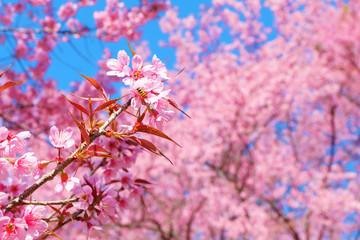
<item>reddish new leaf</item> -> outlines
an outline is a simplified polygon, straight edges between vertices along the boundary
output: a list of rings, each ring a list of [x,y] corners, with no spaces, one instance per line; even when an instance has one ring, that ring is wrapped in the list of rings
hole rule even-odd
[[[185,68],[182,68],[178,73],[171,77],[169,78],[172,79],[179,75],[179,74],[185,70]],[[164,82],[168,80],[169,79],[166,79],[164,80],[161,81]]]
[[[115,103],[119,100],[123,98],[124,97],[126,96],[123,96],[123,97],[107,101],[98,106],[94,111],[95,112],[101,111],[102,110]]]
[[[127,41],[127,42],[133,56],[137,55],[136,54],[136,53],[132,48],[128,40]]]
[[[110,158],[114,158],[110,153],[110,152],[105,149],[104,148],[100,146],[95,144],[96,145],[92,145],[84,152],[87,154],[91,156],[101,157]]]
[[[146,184],[152,184],[152,183],[144,179],[141,179],[139,178],[135,180],[135,183]]]
[[[161,131],[157,129],[150,126],[145,125],[141,124],[137,125],[135,125],[134,130],[134,131],[138,132],[142,132],[158,136],[166,139],[171,141],[180,147],[182,147],[181,146],[165,134]]]
[[[87,150],[90,151],[101,153],[105,153],[110,154],[110,152],[104,148],[99,145],[94,144],[90,146],[90,148],[89,146]]]
[[[14,81],[11,81],[7,82],[4,84],[0,86],[0,92],[1,92],[7,89],[8,88],[23,82],[24,81],[12,82]]]
[[[135,144],[139,145],[153,153],[157,155],[162,156],[168,160],[171,164],[173,164],[171,160],[167,157],[153,144],[149,141],[145,139],[141,139],[134,137],[129,137]]]
[[[171,105],[181,112],[189,118],[191,119],[192,118],[181,109],[180,108],[173,100],[169,99],[166,100],[169,102],[170,106]]]
[[[88,146],[89,142],[90,144],[90,139],[88,134],[83,124],[79,123],[70,112],[69,112],[74,121],[78,127],[81,133],[81,135],[86,142]]]
[[[8,69],[9,69],[10,65],[0,74],[0,79],[4,74]]]
[[[77,73],[82,76],[92,84],[104,97],[104,98],[108,98],[106,96],[105,90],[101,87],[97,81],[97,80],[94,79],[90,77],[88,77],[80,73]]]
[[[137,123],[140,123],[141,124],[144,118],[147,111],[147,108],[139,118],[138,117]]]
[[[51,208],[56,212],[61,215],[63,213],[55,207],[51,206],[53,205],[47,205]]]
[[[89,112],[85,108],[78,104],[74,102],[73,102],[66,98],[66,96],[65,96],[62,94],[61,94],[64,98],[76,108],[88,116],[90,116]]]

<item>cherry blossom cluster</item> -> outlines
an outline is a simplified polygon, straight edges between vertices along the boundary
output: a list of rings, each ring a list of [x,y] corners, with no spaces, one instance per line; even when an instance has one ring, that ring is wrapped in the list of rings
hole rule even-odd
[[[107,75],[121,78],[125,85],[129,85],[132,96],[131,106],[135,109],[139,109],[140,111],[141,106],[145,106],[149,112],[149,123],[151,126],[155,126],[159,129],[161,129],[164,122],[170,121],[174,115],[174,111],[168,109],[169,104],[169,100],[168,96],[171,90],[165,88],[164,81],[169,79],[165,65],[158,59],[156,55],[153,56],[151,64],[145,65],[141,56],[136,53],[131,60],[132,66],[129,66],[130,62],[130,58],[124,50],[120,50],[117,55],[117,59],[109,59],[107,62],[107,66],[112,70],[107,72]]]
[[[19,61],[23,61],[27,64],[20,64],[23,71],[28,74],[18,74],[24,81],[26,78],[42,80],[52,61],[49,54],[55,51],[61,44],[69,42],[73,39],[88,38],[95,35],[104,41],[117,41],[122,37],[132,40],[140,39],[141,35],[140,27],[156,17],[158,13],[167,9],[169,4],[163,0],[153,2],[143,1],[138,5],[128,9],[122,1],[115,0],[107,1],[103,11],[94,11],[93,17],[96,26],[84,25],[78,16],[78,12],[83,11],[83,8],[89,8],[98,6],[96,0],[64,1],[57,10],[52,0],[29,0],[23,1],[0,2],[0,24],[4,25],[0,27],[0,44],[7,44],[14,45],[13,49],[8,49],[15,57]]]
[[[49,127],[47,138],[42,140],[43,135],[26,131],[16,132],[0,126],[0,228],[5,229],[1,233],[2,239],[44,239],[51,235],[57,237],[55,231],[62,230],[63,226],[75,220],[85,225],[89,235],[94,230],[100,230],[108,224],[117,224],[124,212],[137,205],[142,205],[146,189],[151,183],[145,179],[136,177],[130,170],[135,164],[138,154],[144,149],[169,160],[151,141],[137,137],[137,132],[146,133],[164,138],[178,144],[160,130],[164,121],[171,121],[175,112],[167,109],[169,104],[180,110],[169,97],[170,89],[165,90],[164,81],[170,80],[165,65],[154,55],[151,64],[144,66],[141,55],[134,54],[130,68],[130,58],[123,50],[118,53],[118,59],[108,59],[107,64],[111,71],[107,75],[121,77],[125,84],[130,86],[128,97],[125,104],[121,105],[116,102],[120,99],[110,99],[104,88],[95,79],[82,75],[94,88],[97,96],[85,98],[76,95],[79,104],[63,95],[69,105],[75,107],[75,112],[70,114],[73,120],[72,127],[63,126],[59,128],[55,126]],[[0,85],[0,92],[21,82],[10,82]],[[137,117],[126,125],[122,124],[127,115]],[[136,116],[125,110],[131,106],[137,112]],[[80,138],[73,134],[75,125],[80,132]],[[80,102],[87,99],[88,109]],[[149,119],[149,126],[143,122],[145,117]],[[41,199],[32,193],[43,193]],[[49,104],[52,95],[44,98]],[[32,145],[28,143],[35,138],[39,138]],[[55,222],[57,226],[51,227],[49,222]],[[108,119],[104,121],[104,113],[108,114]],[[15,91],[13,86],[7,91]],[[121,121],[117,117],[123,113]],[[32,150],[32,146],[41,151]],[[11,106],[11,101],[4,104]],[[6,73],[2,72],[0,78]],[[144,105],[145,110],[141,111]],[[40,148],[35,145],[40,144]]]

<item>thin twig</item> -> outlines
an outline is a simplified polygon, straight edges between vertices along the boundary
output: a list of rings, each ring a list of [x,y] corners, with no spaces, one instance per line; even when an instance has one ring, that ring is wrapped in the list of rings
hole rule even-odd
[[[5,207],[6,211],[9,211],[16,206],[22,204],[23,200],[28,197],[40,187],[47,182],[51,180],[60,172],[73,162],[76,158],[76,155],[86,149],[87,145],[88,146],[86,142],[83,142],[69,157],[60,164],[56,166],[54,170],[47,174],[43,175],[41,179],[40,179],[22,193],[18,197],[14,199]],[[112,113],[107,121],[100,127],[99,131],[91,135],[89,145],[96,139],[102,135],[106,134],[106,129],[115,118],[130,106],[131,100],[133,98],[130,98],[125,105],[124,105],[118,110]]]
[[[24,200],[23,199],[22,204],[31,205],[60,205],[74,202],[78,202],[79,200],[79,198],[72,198],[70,199],[61,200],[53,201],[41,201],[31,200],[33,201]]]

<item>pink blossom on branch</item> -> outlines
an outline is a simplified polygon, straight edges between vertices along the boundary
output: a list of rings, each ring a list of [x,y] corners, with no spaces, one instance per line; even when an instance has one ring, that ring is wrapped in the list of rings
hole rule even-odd
[[[38,206],[30,205],[26,207],[25,212],[23,218],[25,221],[27,225],[27,233],[32,236],[37,238],[40,234],[44,233],[48,226],[48,224],[43,220],[42,219],[46,210],[44,206]]]
[[[35,173],[37,169],[37,158],[35,157],[33,152],[29,153],[27,153],[22,156],[14,161],[14,163],[13,163],[16,174],[17,174],[22,177],[27,176],[29,176]]]
[[[19,133],[15,135],[8,130],[8,129],[4,127],[0,127],[0,156],[7,157],[13,157],[23,149],[24,145],[24,140],[25,138],[29,138],[31,135],[29,131],[24,131]]]
[[[51,144],[56,148],[61,149],[65,148],[69,148],[74,145],[75,142],[72,138],[71,140],[72,133],[72,129],[69,127],[64,130],[59,131],[57,127],[56,126],[52,126],[50,130],[50,134],[49,139]]]
[[[20,240],[21,239],[25,239],[26,235],[26,233],[25,229],[27,226],[26,222],[22,219],[18,218],[12,219],[11,218],[7,216],[2,216],[4,217],[0,217],[0,227],[3,231],[0,231],[0,238],[3,239],[16,239]]]
[[[89,185],[86,185],[82,187],[77,187],[74,192],[75,192],[76,196],[80,197],[79,198],[79,202],[75,203],[74,202],[74,207],[80,209],[86,210],[93,201],[94,199],[92,194],[93,190],[92,189]]]

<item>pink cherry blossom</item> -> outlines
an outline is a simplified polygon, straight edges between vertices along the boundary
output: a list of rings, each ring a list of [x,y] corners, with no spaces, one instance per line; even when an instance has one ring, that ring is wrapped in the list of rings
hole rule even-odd
[[[80,182],[78,178],[74,177],[68,177],[68,175],[63,173],[61,175],[60,181],[59,179],[54,189],[57,193],[61,192],[65,189],[68,191],[72,191],[76,185],[78,185]]]
[[[75,193],[79,198],[79,202],[74,203],[74,207],[78,209],[82,209],[84,210],[88,209],[89,205],[92,204],[92,203],[94,199],[92,193],[93,190],[92,189],[89,185],[85,185],[85,186],[77,188],[75,192]]]
[[[74,3],[69,1],[62,5],[60,7],[57,13],[60,19],[60,20],[64,21],[74,16],[76,13],[79,7],[78,4]]]
[[[50,130],[50,134],[49,139],[52,145],[56,148],[61,149],[65,148],[69,148],[74,145],[75,142],[72,138],[71,140],[72,133],[72,129],[69,127],[64,130],[59,131],[57,127],[56,126],[52,126]]]
[[[19,158],[15,160],[14,164],[14,168],[16,172],[19,176],[27,176],[32,175],[37,168],[37,158],[35,157],[33,152],[30,152],[25,154]]]
[[[7,157],[13,157],[23,149],[24,145],[24,140],[25,138],[29,138],[31,135],[29,131],[24,131],[19,133],[15,135],[8,131],[8,129],[4,127],[0,127],[0,156]]]
[[[26,228],[27,227],[26,222],[22,219],[18,218],[12,219],[11,218],[7,216],[2,216],[4,217],[0,217],[0,228],[2,228],[2,231],[0,231],[0,237],[1,239],[16,240],[25,239],[26,235],[25,227]]]
[[[4,192],[0,192],[0,207],[1,209],[6,206],[9,202],[9,196],[8,194]]]
[[[154,107],[150,113],[149,118],[149,125],[158,128],[160,131],[162,128],[164,123],[172,120],[175,114],[176,113],[172,110],[170,110],[168,109],[169,105],[168,101],[164,99],[158,99],[158,100],[154,106]]]
[[[23,218],[25,221],[27,225],[27,233],[31,235],[36,237],[43,233],[44,233],[48,226],[48,224],[41,218],[43,217],[46,210],[44,206],[38,206],[30,205],[26,207],[25,212]]]
[[[134,179],[132,178],[132,174],[127,172],[122,172],[120,175],[119,180],[122,185],[123,188],[127,189],[133,185],[134,183]]]
[[[165,64],[161,62],[161,60],[155,55],[153,55],[152,62],[152,73],[151,75],[153,79],[155,79],[159,77],[163,79],[169,79],[168,75],[167,74],[167,70]]]
[[[103,224],[109,221],[108,217],[110,216],[114,216],[116,212],[116,204],[117,206],[115,199],[111,196],[106,196],[100,201],[99,208],[100,210],[99,219]]]
[[[117,59],[108,59],[106,63],[108,68],[109,68],[113,71],[108,71],[107,74],[108,76],[112,76],[123,77],[129,74],[129,68],[128,66],[130,62],[130,58],[124,50],[120,50],[117,55]]]
[[[8,169],[10,166],[10,165],[9,161],[4,158],[0,158],[0,181],[5,181],[8,177]]]
[[[136,109],[140,108],[142,103],[144,102],[148,104],[152,107],[157,105],[157,101],[162,98],[168,95],[168,94],[171,90],[170,89],[166,90],[162,90],[164,89],[164,84],[160,81],[150,79],[146,77],[144,77],[133,83],[131,89],[132,93],[134,97],[132,100],[131,105]],[[143,93],[145,93],[145,97],[139,90],[140,88]]]
[[[130,194],[130,199],[134,200],[138,200],[142,195],[143,197],[144,192],[144,188],[140,187],[134,186],[131,191]]]

